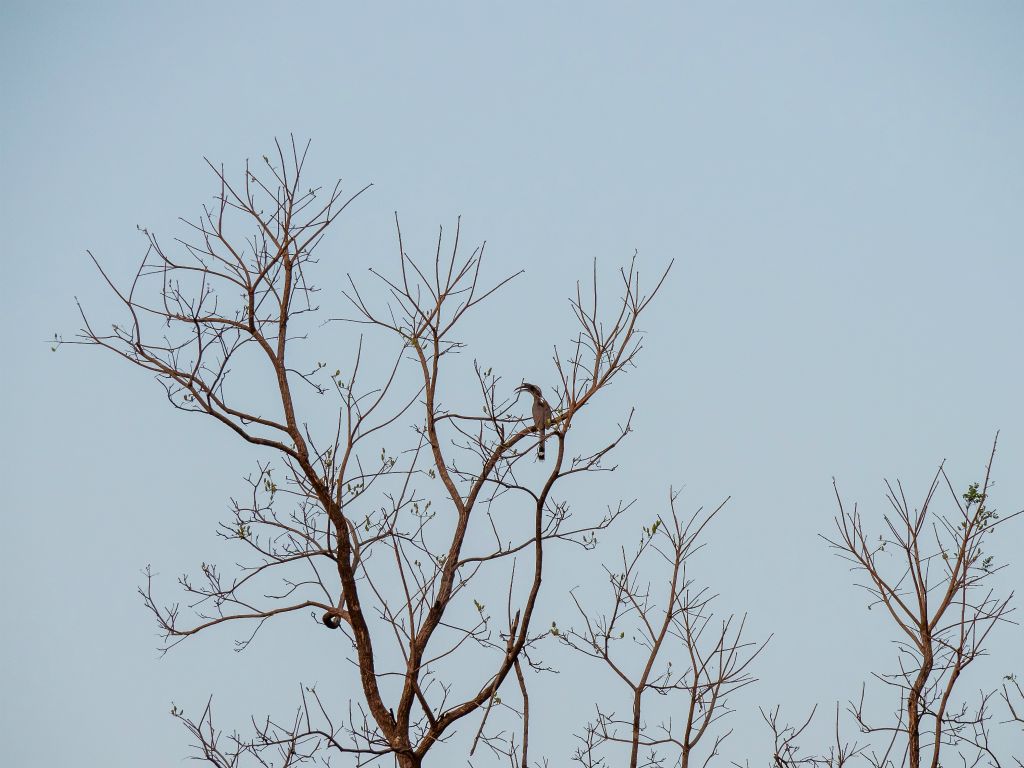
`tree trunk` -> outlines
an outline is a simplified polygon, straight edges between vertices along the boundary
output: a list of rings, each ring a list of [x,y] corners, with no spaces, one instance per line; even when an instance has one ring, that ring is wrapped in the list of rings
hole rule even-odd
[[[926,638],[921,668],[908,694],[907,701],[908,725],[908,748],[909,768],[920,768],[921,755],[920,734],[921,727],[920,718],[920,702],[922,694],[933,667],[933,657],[930,644],[930,638]],[[934,747],[937,753],[939,747],[938,743]]]

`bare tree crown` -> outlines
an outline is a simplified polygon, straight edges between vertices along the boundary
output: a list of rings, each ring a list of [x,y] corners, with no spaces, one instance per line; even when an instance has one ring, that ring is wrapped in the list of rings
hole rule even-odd
[[[483,416],[448,410],[441,381],[448,357],[465,347],[457,334],[465,318],[517,274],[484,283],[484,245],[465,253],[457,226],[447,249],[442,231],[429,261],[409,256],[399,227],[395,273],[370,268],[377,286],[363,287],[352,277],[334,293],[350,307],[344,323],[374,337],[372,366],[362,339],[344,374],[321,362],[303,367],[296,351],[320,311],[314,278],[318,249],[334,222],[366,189],[344,194],[340,182],[327,189],[305,185],[306,148],[291,142],[232,182],[222,167],[210,164],[220,189],[197,221],[187,223],[192,235],[167,248],[154,233],[143,229],[148,248],[130,284],[123,288],[94,260],[125,312],[122,320],[104,332],[83,312],[81,342],[100,346],[156,376],[173,407],[214,418],[246,442],[274,451],[280,463],[262,459],[220,533],[249,552],[249,561],[233,574],[205,562],[197,575],[180,579],[190,610],[158,603],[152,576],[140,592],[165,633],[168,646],[224,623],[247,625],[242,650],[266,621],[288,614],[314,612],[325,627],[343,630],[359,672],[361,695],[343,724],[332,719],[315,691],[305,696],[294,723],[267,722],[251,736],[224,737],[214,727],[209,709],[197,720],[186,720],[205,759],[232,766],[245,754],[263,763],[275,752],[286,766],[326,751],[353,755],[361,762],[392,754],[401,766],[414,766],[468,714],[488,711],[510,672],[527,698],[521,663],[542,633],[530,633],[542,581],[545,548],[558,539],[587,547],[627,506],[621,503],[577,523],[567,500],[556,495],[559,480],[608,468],[604,459],[630,430],[628,417],[603,446],[570,446],[566,436],[597,394],[634,363],[641,346],[637,321],[665,280],[664,275],[644,294],[635,260],[621,272],[620,298],[609,315],[598,297],[596,264],[591,287],[577,286],[571,306],[580,327],[564,351],[553,350],[554,410],[544,426],[555,444],[554,460],[539,478],[524,466],[539,435],[497,372],[473,368]],[[506,582],[504,614],[496,617],[468,586],[486,568]],[[329,422],[304,412],[302,391],[334,399],[337,405]],[[372,440],[396,434],[402,450],[374,452]],[[369,373],[387,350],[392,356],[382,377]],[[526,706],[521,746],[510,742],[507,750],[526,752]],[[493,514],[501,506],[520,511],[515,515]],[[468,668],[481,671],[479,679],[467,679]]]

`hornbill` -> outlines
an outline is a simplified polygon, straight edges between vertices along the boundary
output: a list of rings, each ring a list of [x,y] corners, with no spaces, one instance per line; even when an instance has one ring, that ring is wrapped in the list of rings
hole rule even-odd
[[[525,382],[517,388],[517,391],[526,391],[534,397],[532,412],[535,427],[539,432],[538,460],[545,460],[545,431],[547,424],[552,419],[552,409],[543,396],[540,388],[536,385]]]

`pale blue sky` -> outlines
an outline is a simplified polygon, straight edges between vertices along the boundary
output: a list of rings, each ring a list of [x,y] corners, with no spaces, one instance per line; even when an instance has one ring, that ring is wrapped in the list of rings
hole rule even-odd
[[[323,655],[336,651],[308,621],[285,623],[242,656],[233,653],[231,630],[196,639],[158,660],[154,625],[134,592],[146,562],[170,578],[204,559],[214,546],[213,527],[259,455],[208,423],[170,411],[155,383],[95,351],[67,347],[52,355],[44,339],[78,329],[74,296],[101,312],[109,300],[84,253],[87,248],[123,276],[142,252],[137,223],[171,238],[215,191],[203,155],[236,169],[289,133],[313,140],[310,167],[317,178],[376,185],[343,219],[333,254],[340,270],[392,263],[394,210],[412,247],[429,248],[436,228],[462,215],[466,243],[487,239],[493,276],[523,267],[528,274],[488,311],[516,316],[515,325],[480,318],[477,354],[515,379],[549,375],[532,341],[562,340],[573,332],[565,298],[595,257],[608,274],[637,250],[646,275],[676,259],[671,279],[643,325],[649,334],[639,369],[615,387],[603,411],[610,420],[637,403],[636,432],[622,450],[616,484],[576,497],[577,504],[604,503],[603,493],[639,497],[644,523],[661,509],[668,484],[686,485],[685,505],[734,500],[714,529],[701,573],[722,594],[722,609],[749,611],[752,637],[776,633],[736,714],[729,758],[768,759],[756,707],[781,702],[795,712],[855,695],[870,671],[891,664],[893,651],[840,563],[819,540],[834,512],[830,477],[868,510],[883,510],[883,476],[900,477],[919,495],[943,457],[958,484],[976,479],[998,428],[998,506],[1024,507],[1024,344],[1024,6],[1019,3],[759,3],[391,4],[371,9],[343,3],[7,3],[0,8],[3,299],[8,338],[3,371],[3,517],[0,761],[5,765],[179,766],[186,736],[166,713],[172,700],[194,712],[213,693],[226,728],[256,714],[291,712],[300,682],[325,684]],[[1020,627],[1001,627],[992,643],[998,664],[980,665],[966,689],[990,688],[1006,672],[1024,673]],[[578,714],[539,723],[534,748],[562,766],[594,691],[583,689]],[[566,616],[560,596],[598,565],[573,555],[546,584],[551,599],[539,621]],[[565,692],[578,661],[551,649],[566,676],[537,686],[541,699]],[[1007,539],[995,554],[1019,557],[1001,576],[1004,587],[1024,584],[1020,548]],[[621,523],[628,539],[642,520]],[[325,284],[324,305],[339,299]]]

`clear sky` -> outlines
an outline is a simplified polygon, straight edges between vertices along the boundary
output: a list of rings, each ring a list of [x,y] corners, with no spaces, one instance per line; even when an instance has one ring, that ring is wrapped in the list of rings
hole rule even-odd
[[[167,713],[172,701],[194,713],[213,693],[224,726],[243,725],[249,714],[290,713],[301,683],[351,685],[324,673],[324,655],[337,651],[308,620],[284,623],[244,654],[232,654],[232,630],[199,637],[159,660],[155,626],[134,591],[148,562],[171,583],[214,549],[213,528],[259,455],[206,422],[170,411],[156,383],[97,351],[71,347],[52,354],[45,339],[78,329],[74,297],[102,312],[110,302],[84,250],[124,277],[143,251],[138,224],[171,239],[216,190],[203,156],[237,170],[290,133],[312,141],[310,167],[317,178],[375,187],[342,219],[332,258],[346,270],[394,263],[393,210],[401,214],[408,243],[429,250],[436,228],[463,216],[465,242],[487,239],[493,277],[522,267],[528,274],[480,317],[480,355],[510,379],[551,380],[547,349],[574,331],[565,299],[594,258],[609,275],[637,249],[645,275],[676,259],[669,283],[643,324],[648,336],[639,369],[617,384],[601,413],[616,421],[632,403],[639,411],[610,494],[639,499],[637,516],[621,523],[626,540],[663,508],[668,485],[685,485],[684,509],[733,497],[713,531],[700,575],[721,592],[721,609],[749,612],[752,638],[776,633],[737,712],[728,757],[761,763],[770,757],[755,707],[781,703],[795,714],[856,695],[871,670],[891,668],[895,652],[846,570],[817,536],[831,531],[832,475],[868,515],[884,510],[883,477],[900,477],[918,497],[943,457],[959,485],[977,478],[998,428],[997,507],[1024,507],[1024,150],[1024,5],[1012,2],[540,3],[62,3],[5,1],[0,8],[3,301],[3,517],[0,760],[6,766],[176,766],[187,751],[185,734]],[[974,669],[965,690],[993,687],[1003,673],[1024,673],[1022,628],[1004,625],[992,640],[994,662]],[[539,724],[534,749],[562,766],[596,689],[580,683],[579,710]],[[540,621],[568,622],[564,590],[598,575],[597,560],[565,554]],[[577,661],[553,648],[547,653],[566,676],[537,684],[540,699],[571,691]],[[1003,588],[1024,584],[1020,547],[1007,539],[994,553],[1012,566],[1000,575]],[[576,504],[603,504],[604,497],[581,488]],[[341,306],[335,287],[325,284],[324,306]]]

